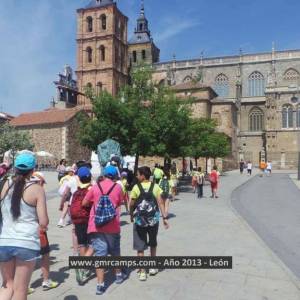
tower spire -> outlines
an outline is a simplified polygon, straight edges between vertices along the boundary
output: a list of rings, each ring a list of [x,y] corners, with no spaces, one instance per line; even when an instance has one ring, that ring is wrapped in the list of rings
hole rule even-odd
[[[140,12],[141,17],[145,17],[145,13],[144,0],[141,0],[141,14]]]

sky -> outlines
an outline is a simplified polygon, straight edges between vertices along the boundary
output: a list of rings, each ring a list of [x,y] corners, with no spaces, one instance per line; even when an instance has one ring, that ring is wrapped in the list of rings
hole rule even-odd
[[[236,55],[241,47],[244,53],[271,51],[273,41],[277,50],[294,49],[300,49],[300,37],[299,22],[300,0],[164,0],[145,0],[145,9],[154,41],[161,50],[161,61],[171,60],[175,53],[177,60],[184,59],[199,58],[202,51],[205,57],[229,55]],[[76,9],[83,7],[88,4],[89,0],[0,0],[0,110],[15,115],[25,112],[44,110],[49,106],[52,98],[56,93],[53,81],[57,79],[57,74],[62,71],[65,64],[69,64],[76,70]],[[129,29],[128,36],[131,37],[140,8],[140,0],[118,0],[117,4],[121,11],[129,17]]]

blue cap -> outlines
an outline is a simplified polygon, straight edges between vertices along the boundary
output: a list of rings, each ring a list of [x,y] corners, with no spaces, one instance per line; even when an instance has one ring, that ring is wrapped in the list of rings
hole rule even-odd
[[[112,177],[116,177],[118,174],[117,168],[116,167],[109,165],[111,166],[107,166],[104,170],[104,176],[109,177],[107,176]]]
[[[16,169],[23,171],[29,171],[34,169],[36,165],[36,159],[33,153],[27,152],[26,153],[22,153],[20,154],[16,157],[14,165]]]
[[[80,179],[85,178],[91,177],[91,172],[89,168],[87,167],[82,167],[78,169],[77,174]]]

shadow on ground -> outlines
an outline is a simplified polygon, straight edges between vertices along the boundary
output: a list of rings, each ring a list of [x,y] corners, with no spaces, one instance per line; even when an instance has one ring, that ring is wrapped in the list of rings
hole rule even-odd
[[[63,267],[56,271],[50,271],[50,278],[53,280],[58,282],[59,284],[60,285],[65,282],[68,277],[69,279],[70,274],[68,273],[69,269],[69,267]],[[41,286],[42,284],[43,279],[41,278],[40,278],[31,283],[31,287],[33,288],[37,288]]]

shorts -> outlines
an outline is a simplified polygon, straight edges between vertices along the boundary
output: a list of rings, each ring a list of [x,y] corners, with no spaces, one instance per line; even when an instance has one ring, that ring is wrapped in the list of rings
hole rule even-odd
[[[15,258],[24,261],[28,262],[37,260],[40,256],[40,250],[34,250],[26,248],[10,246],[0,246],[0,262],[7,262]]]
[[[75,233],[77,237],[79,247],[80,246],[87,246],[89,243],[89,237],[87,232],[88,228],[88,224],[86,223],[82,223],[84,224],[74,224],[75,228]]]
[[[178,185],[178,180],[176,179],[171,180],[173,181],[173,188],[176,188]]]
[[[159,222],[154,226],[142,227],[135,224],[134,223],[133,230],[133,246],[134,250],[138,251],[142,251],[147,250],[148,246],[153,247],[157,247],[157,238],[159,226]]]
[[[121,237],[119,233],[115,234],[103,233],[92,233],[90,236],[91,243],[91,247],[92,247],[95,253],[95,256],[106,256],[109,254],[116,257],[120,256],[121,253],[120,248],[120,239]]]
[[[48,237],[46,232],[40,232],[40,240],[41,246],[40,255],[45,255],[49,253],[50,253],[50,249]]]

